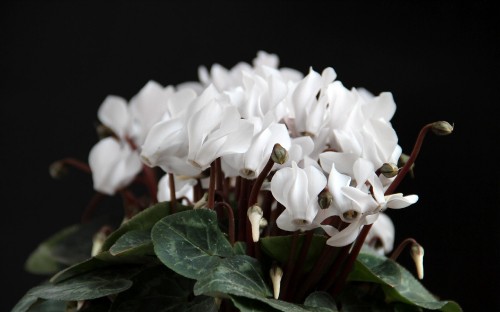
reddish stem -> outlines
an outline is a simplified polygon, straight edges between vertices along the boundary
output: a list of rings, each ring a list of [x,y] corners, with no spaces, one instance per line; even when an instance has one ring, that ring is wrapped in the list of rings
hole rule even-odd
[[[175,213],[177,208],[177,201],[175,187],[175,181],[174,176],[172,173],[168,173],[170,194],[170,200],[171,214]]]
[[[414,244],[419,245],[417,241],[415,239],[411,238],[408,238],[406,239],[398,245],[398,246],[393,252],[389,258],[395,261],[399,256],[406,246],[410,244]]]

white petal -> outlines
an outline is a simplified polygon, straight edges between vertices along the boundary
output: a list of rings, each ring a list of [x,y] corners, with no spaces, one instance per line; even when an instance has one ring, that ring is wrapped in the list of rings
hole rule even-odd
[[[99,108],[98,111],[98,117],[101,122],[106,126],[110,128],[117,136],[123,139],[130,124],[130,119],[127,105],[126,101],[122,98],[117,96],[110,95],[106,97],[106,98]]]
[[[336,247],[340,247],[345,246],[351,243],[356,239],[359,234],[361,225],[358,223],[351,223],[351,224],[341,231],[328,239],[326,242],[327,245]]]
[[[387,206],[388,208],[397,209],[404,208],[409,206],[412,204],[416,203],[418,200],[418,196],[416,195],[412,195],[404,196],[403,198],[402,194],[397,193],[399,194],[394,194],[386,196]]]

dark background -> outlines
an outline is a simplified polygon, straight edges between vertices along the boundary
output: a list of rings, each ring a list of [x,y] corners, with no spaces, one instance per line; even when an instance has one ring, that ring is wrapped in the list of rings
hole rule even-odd
[[[447,137],[428,136],[416,164],[415,179],[406,179],[399,190],[420,195],[419,203],[403,210],[389,212],[396,225],[397,242],[407,237],[415,237],[425,248],[425,287],[442,298],[457,300],[466,311],[492,311],[498,309],[500,235],[496,225],[500,216],[497,148],[499,137],[498,114],[492,111],[499,103],[499,13],[491,3],[482,1],[428,3],[385,1],[361,2],[243,2],[236,4],[231,2],[199,3],[186,1],[182,3],[116,3],[7,2],[0,5],[1,202],[0,206],[1,290],[0,311],[8,311],[28,289],[36,285],[43,278],[23,272],[24,261],[37,244],[61,228],[79,221],[82,210],[93,193],[90,177],[74,171],[65,181],[52,180],[47,172],[51,161],[70,156],[86,161],[89,150],[97,140],[94,128],[97,108],[109,93],[129,99],[150,79],[166,85],[197,79],[197,66],[218,63],[230,68],[240,61],[251,62],[259,49],[278,54],[281,65],[298,69],[305,73],[311,65],[317,72],[329,66],[335,68],[339,79],[348,87],[364,87],[373,92],[392,91],[398,107],[393,123],[404,151],[409,153],[420,128],[428,122],[445,119],[456,124],[455,134]],[[400,261],[413,271],[409,256],[403,253]]]

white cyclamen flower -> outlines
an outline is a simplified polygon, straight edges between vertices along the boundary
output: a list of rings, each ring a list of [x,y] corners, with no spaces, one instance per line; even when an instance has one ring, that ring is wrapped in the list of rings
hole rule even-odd
[[[91,150],[89,156],[89,165],[92,172],[94,189],[105,194],[112,195],[118,190],[128,185],[140,171],[142,166],[139,156],[135,151],[133,151],[127,143],[119,142],[115,138],[109,137],[99,141]]]
[[[174,177],[175,191],[175,195],[177,199],[184,196],[191,201],[193,201],[194,196],[193,190],[193,186],[198,182],[194,179],[186,178],[179,178],[176,174]],[[165,174],[159,181],[158,186],[158,192],[157,196],[158,202],[169,201],[171,200],[170,191],[169,175]]]
[[[291,168],[283,168],[276,172],[271,181],[271,191],[275,199],[286,208],[276,221],[278,227],[286,231],[307,230],[318,227],[320,225],[313,222],[319,210],[318,200],[318,195],[324,188],[327,182],[326,178],[322,172],[310,165],[304,169],[299,168],[294,161]]]
[[[203,170],[209,167],[212,162],[218,157],[235,153],[243,153],[247,151],[251,143],[253,136],[253,124],[246,120],[242,119],[236,107],[232,106],[223,100],[215,99],[209,102],[191,116],[187,125],[189,150],[187,159],[194,167]]]
[[[381,255],[390,253],[392,251],[394,244],[395,228],[393,223],[387,214],[380,213],[378,218],[373,224],[365,240],[365,243],[375,248],[376,251]]]

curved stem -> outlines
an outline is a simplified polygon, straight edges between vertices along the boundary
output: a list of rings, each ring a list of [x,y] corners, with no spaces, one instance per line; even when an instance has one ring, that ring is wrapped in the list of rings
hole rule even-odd
[[[234,245],[235,241],[235,227],[234,214],[232,208],[228,203],[224,202],[219,202],[216,204],[216,208],[219,207],[223,207],[225,210],[228,217],[228,234],[231,245]]]
[[[385,193],[385,195],[392,194],[396,188],[401,182],[415,161],[419,153],[424,139],[427,133],[432,127],[433,123],[431,123],[424,126],[419,133],[413,149],[411,153],[409,158],[404,166],[403,166],[394,180],[388,188]]]
[[[399,256],[406,246],[410,244],[414,244],[419,245],[417,241],[415,239],[411,238],[406,238],[408,239],[403,240],[393,252],[389,258],[395,261]]]

